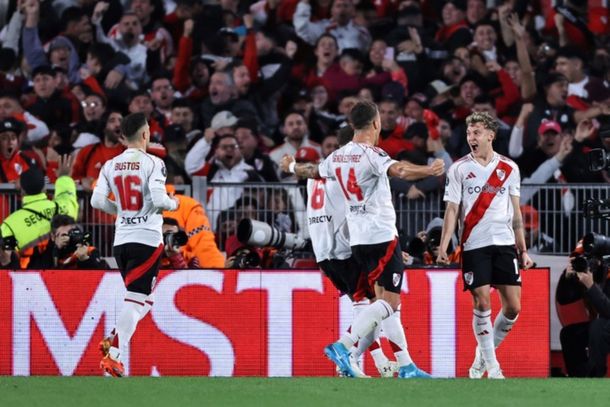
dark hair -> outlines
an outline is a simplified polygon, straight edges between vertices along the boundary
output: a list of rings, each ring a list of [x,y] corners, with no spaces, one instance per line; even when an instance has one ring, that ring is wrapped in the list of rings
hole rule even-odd
[[[349,121],[354,130],[360,130],[370,126],[375,119],[378,113],[377,106],[373,103],[365,101],[359,101],[351,110],[349,113]]]
[[[60,21],[60,26],[62,31],[65,31],[70,23],[74,22],[78,22],[86,15],[84,11],[79,7],[74,6],[66,8],[61,16]]]
[[[349,125],[345,125],[338,130],[337,135],[337,139],[339,146],[343,146],[347,144],[351,141],[352,141],[354,135],[354,131],[352,127]]]
[[[22,189],[25,193],[25,195],[35,195],[40,193],[44,190],[45,182],[44,173],[37,167],[33,166],[28,169],[20,174],[20,184]]]
[[[189,99],[185,98],[176,98],[172,103],[172,109],[177,108],[187,108],[193,111],[193,107],[192,104]]]
[[[479,95],[474,98],[474,104],[489,104],[495,108],[495,99],[491,98],[489,95],[484,93]]]
[[[72,225],[76,225],[76,221],[70,216],[63,214],[57,214],[52,218],[51,223],[51,229],[52,231],[56,231],[59,227]]]
[[[131,140],[135,139],[138,132],[141,128],[147,124],[146,117],[144,113],[139,112],[130,114],[124,118],[121,124],[121,130],[126,139]]]
[[[163,224],[166,225],[175,226],[179,228],[180,227],[178,222],[176,219],[168,217],[163,217]]]

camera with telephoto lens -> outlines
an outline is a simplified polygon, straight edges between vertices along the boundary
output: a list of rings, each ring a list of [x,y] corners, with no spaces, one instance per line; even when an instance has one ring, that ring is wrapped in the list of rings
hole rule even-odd
[[[67,250],[71,252],[76,250],[78,245],[80,244],[88,247],[91,243],[91,234],[88,232],[84,232],[77,227],[75,227],[68,232],[69,240],[66,246]]]
[[[307,241],[293,233],[283,232],[272,226],[266,223],[246,218],[240,221],[237,230],[237,239],[243,244],[250,245],[256,247],[265,247],[270,246],[279,249],[297,250],[306,247]]]
[[[174,251],[178,251],[180,247],[186,245],[188,238],[187,234],[183,231],[179,231],[177,232],[167,232],[163,234],[164,246],[171,247]]]

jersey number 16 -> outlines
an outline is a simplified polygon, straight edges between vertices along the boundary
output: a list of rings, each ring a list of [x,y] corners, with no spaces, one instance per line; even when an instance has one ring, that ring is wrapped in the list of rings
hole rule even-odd
[[[141,179],[135,175],[129,175],[125,176],[117,176],[114,178],[114,182],[118,190],[121,207],[123,210],[134,211],[139,211],[143,205],[143,201],[141,189]]]

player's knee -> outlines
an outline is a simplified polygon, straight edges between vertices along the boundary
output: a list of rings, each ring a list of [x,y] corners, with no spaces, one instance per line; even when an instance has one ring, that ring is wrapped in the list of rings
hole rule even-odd
[[[474,298],[474,308],[480,311],[487,311],[491,309],[491,302],[489,297],[487,296],[477,296],[475,297]]]
[[[520,304],[514,304],[506,307],[503,311],[505,317],[511,320],[513,320],[517,318],[521,310]]]

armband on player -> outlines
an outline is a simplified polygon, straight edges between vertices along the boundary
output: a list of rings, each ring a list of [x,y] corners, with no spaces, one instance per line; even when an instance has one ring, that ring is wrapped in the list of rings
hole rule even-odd
[[[295,174],[296,161],[292,161],[288,166],[288,172],[292,174]]]

